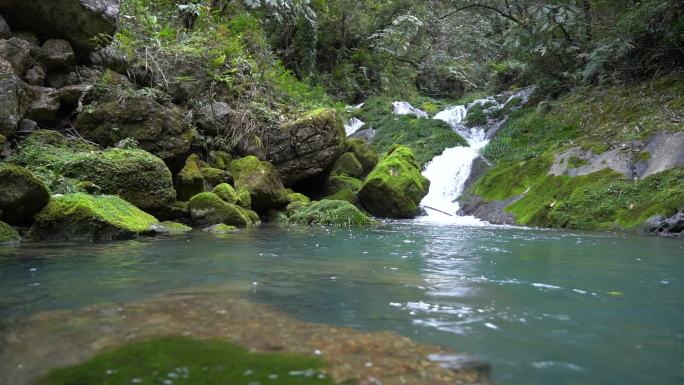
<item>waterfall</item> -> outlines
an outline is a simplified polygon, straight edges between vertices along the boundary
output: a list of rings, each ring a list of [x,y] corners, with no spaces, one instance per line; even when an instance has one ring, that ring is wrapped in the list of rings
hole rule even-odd
[[[420,109],[413,107],[410,103],[403,101],[392,102],[395,115],[404,115],[413,114],[419,118],[428,118],[428,114]]]
[[[422,174],[431,182],[429,193],[421,202],[421,206],[425,208],[427,215],[418,218],[419,221],[437,223],[480,226],[487,223],[471,216],[458,216],[459,205],[457,199],[462,194],[464,185],[470,174],[473,162],[479,155],[479,151],[488,144],[485,133],[485,129],[476,127],[469,129],[461,123],[467,114],[467,106],[454,106],[446,109],[437,114],[433,118],[445,121],[468,142],[469,147],[463,147],[459,146],[447,149],[440,155],[434,158],[426,167]]]
[[[365,123],[357,118],[352,118],[347,122],[344,125],[346,136],[349,136],[357,132]]]

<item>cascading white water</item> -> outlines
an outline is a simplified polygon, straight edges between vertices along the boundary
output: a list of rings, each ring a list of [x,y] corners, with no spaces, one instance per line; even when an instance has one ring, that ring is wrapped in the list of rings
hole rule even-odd
[[[427,215],[418,218],[419,221],[427,222],[476,226],[481,226],[487,223],[471,216],[460,216],[456,214],[459,209],[457,198],[461,195],[464,185],[470,174],[473,162],[479,155],[479,151],[489,142],[485,137],[485,129],[477,128],[468,129],[461,123],[467,114],[467,106],[456,106],[445,109],[433,117],[447,122],[451,127],[465,138],[470,147],[455,147],[447,149],[440,155],[434,158],[426,167],[422,174],[432,182],[428,194],[421,202],[421,206],[426,209]]]
[[[428,118],[428,114],[420,109],[413,107],[410,103],[403,101],[392,102],[393,106],[393,110],[394,114],[399,115],[406,115],[413,114],[419,118]]]
[[[347,122],[344,125],[346,136],[349,136],[353,134],[359,130],[365,123],[357,118],[352,118]]]

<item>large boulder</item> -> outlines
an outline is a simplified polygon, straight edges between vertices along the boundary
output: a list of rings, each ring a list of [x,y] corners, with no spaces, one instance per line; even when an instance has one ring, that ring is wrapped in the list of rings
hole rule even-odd
[[[12,66],[15,74],[22,77],[33,64],[34,60],[31,54],[31,45],[27,41],[14,37],[7,40],[0,40],[0,57],[8,61]]]
[[[115,31],[119,12],[119,0],[20,0],[0,0],[0,11],[5,17],[10,26],[15,30],[21,29],[35,31],[42,40],[53,38],[61,38],[69,41],[79,51],[90,51],[97,47],[93,38],[103,35],[113,35]]]
[[[286,191],[275,167],[269,163],[261,161],[254,156],[248,156],[230,163],[230,171],[235,179],[235,187],[248,191],[251,199],[251,206],[254,211],[264,214],[271,209],[277,209],[286,206],[290,201]]]
[[[16,131],[20,122],[26,113],[29,104],[29,100],[27,90],[27,85],[17,76],[13,74],[0,74],[0,134],[8,138],[12,137]]]
[[[0,245],[7,243],[15,242],[21,240],[20,236],[16,230],[4,222],[0,221]]]
[[[195,113],[195,120],[199,129],[203,134],[215,136],[225,134],[232,115],[234,112],[226,102],[212,102],[200,107]]]
[[[32,238],[43,240],[66,240],[81,239],[102,240],[125,239],[133,238],[137,235],[151,235],[156,233],[160,228],[159,222],[152,216],[146,213],[119,197],[106,195],[96,196],[80,193],[53,197],[45,208],[38,214],[30,232]]]
[[[49,192],[43,183],[26,169],[12,164],[4,163],[0,163],[0,219],[1,219],[13,225],[26,225],[31,223],[33,216],[43,208],[49,202]]]
[[[327,178],[325,185],[325,193],[326,195],[324,199],[335,200],[342,200],[354,204],[358,203],[358,193],[364,183],[356,178],[345,175],[332,175]]]
[[[329,169],[343,151],[345,134],[343,121],[334,109],[320,109],[308,113],[296,121],[288,123],[269,133],[264,143],[268,143],[267,154],[267,159],[276,166],[284,183],[289,186],[308,178],[319,176]]]
[[[103,194],[119,195],[131,203],[146,211],[159,215],[174,203],[176,194],[173,186],[171,173],[161,159],[143,150],[116,148],[101,150],[77,140],[69,140],[56,131],[38,130],[29,135],[21,144],[21,149],[10,160],[25,166],[50,186],[54,193],[64,193],[71,192],[79,186],[79,182],[90,182],[98,187]]]
[[[335,163],[332,170],[332,175],[345,175],[358,178],[362,177],[364,174],[364,168],[356,157],[354,153],[350,152],[346,152],[340,156],[340,157]]]
[[[72,47],[68,41],[60,39],[49,39],[42,44],[40,60],[46,65],[48,69],[59,68],[68,68],[76,64],[76,56]]]
[[[377,164],[379,159],[375,148],[365,140],[361,138],[349,138],[345,143],[346,151],[354,154],[356,158],[361,164],[363,168],[364,175],[370,173]]]
[[[257,214],[251,211],[225,201],[218,195],[212,192],[205,192],[197,195],[190,199],[189,204],[190,215],[194,226],[201,227],[209,226],[221,223],[239,227],[249,227],[259,224],[259,218]]]
[[[362,205],[372,214],[379,217],[398,218],[413,218],[419,213],[419,203],[428,192],[430,181],[423,176],[411,149],[404,146],[397,146],[391,150],[379,163],[375,169],[368,176],[359,193],[359,199]]]
[[[92,104],[85,106],[76,121],[76,127],[84,138],[104,146],[112,146],[124,139],[131,138],[138,142],[140,147],[158,156],[167,161],[176,161],[188,152],[194,136],[194,131],[188,123],[181,109],[159,97],[153,96],[144,90],[123,89],[111,91],[99,97]]]

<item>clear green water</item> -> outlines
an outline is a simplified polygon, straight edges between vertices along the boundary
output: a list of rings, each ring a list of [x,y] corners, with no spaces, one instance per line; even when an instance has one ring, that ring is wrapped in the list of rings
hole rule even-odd
[[[497,228],[442,227],[399,223],[368,230],[267,227],[244,232],[224,239],[214,239],[203,234],[99,244],[24,244],[18,248],[0,248],[0,322],[15,319],[43,310],[72,309],[99,302],[128,302],[176,289],[209,284],[245,284],[253,301],[268,303],[303,320],[346,326],[364,330],[391,330],[424,342],[443,345],[477,355],[493,364],[495,378],[503,384],[684,384],[684,241],[620,235]]]

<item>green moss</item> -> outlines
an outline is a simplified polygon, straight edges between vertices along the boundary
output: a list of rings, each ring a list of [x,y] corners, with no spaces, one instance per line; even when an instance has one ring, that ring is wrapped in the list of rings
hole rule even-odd
[[[206,228],[202,231],[212,234],[217,235],[223,235],[235,233],[239,231],[237,227],[224,224],[218,224]]]
[[[68,239],[81,238],[104,239],[114,239],[151,232],[154,225],[158,224],[157,219],[141,210],[119,197],[106,195],[96,196],[80,193],[53,197],[48,204],[36,217],[34,225],[31,230],[32,236],[45,239]]]
[[[249,227],[258,224],[258,215],[248,210],[236,205],[225,202],[216,194],[212,192],[205,192],[192,197],[189,202],[189,210],[194,226],[208,226],[222,223],[242,227]]]
[[[225,183],[233,183],[234,179],[230,172],[221,169],[210,167],[201,167],[201,173],[203,177],[206,184],[211,188],[220,184]]]
[[[341,189],[334,193],[324,197],[323,200],[339,200],[348,202],[355,205],[358,201],[358,190],[354,191],[354,190],[347,188],[343,188],[345,189]]]
[[[589,162],[585,159],[576,156],[572,156],[567,160],[568,164],[568,168],[578,168],[588,164]]]
[[[263,384],[274,383],[285,385],[306,384],[328,384],[332,383],[328,376],[317,373],[327,365],[321,358],[285,353],[252,353],[241,347],[227,342],[214,340],[196,340],[180,337],[164,337],[140,342],[134,342],[101,354],[79,365],[52,370],[37,382],[38,385],[100,384],[106,385],[140,383],[145,384],[160,384],[166,380],[174,382],[211,385],[259,383]]]
[[[204,183],[205,183],[204,177],[200,168],[200,159],[198,155],[192,154],[187,158],[184,166],[178,174],[176,178],[176,187],[178,199],[182,201],[186,201],[198,194],[204,191],[205,187]]]
[[[326,181],[325,194],[333,194],[339,191],[344,189],[348,189],[356,193],[360,190],[364,182],[356,178],[344,175],[331,175]]]
[[[636,155],[636,160],[639,161],[645,162],[651,159],[651,154],[647,151],[643,151]]]
[[[212,191],[215,194],[226,203],[236,204],[238,200],[238,195],[233,187],[227,183],[221,183],[215,187]]]
[[[214,151],[211,155],[211,161],[210,163],[211,167],[216,168],[223,170],[227,170],[229,166],[232,161],[232,157],[229,153],[222,151]]]
[[[13,225],[23,225],[30,224],[33,216],[47,204],[49,199],[49,195],[48,191],[42,182],[26,169],[22,167],[7,163],[0,162],[0,219],[4,220]]]
[[[346,152],[340,156],[334,165],[332,171],[332,175],[345,175],[353,177],[361,177],[364,173],[364,169],[361,163],[357,159],[353,152]]]
[[[237,196],[237,200],[236,204],[242,207],[247,209],[251,209],[251,196],[248,190],[247,190],[243,188],[238,188],[236,191]]]
[[[271,209],[278,209],[285,206],[290,202],[277,170],[272,164],[260,160],[254,156],[248,156],[232,162],[229,167],[230,171],[235,178],[235,185],[239,190],[243,189],[248,191],[250,195],[252,209],[261,213],[265,213]]]
[[[9,225],[4,222],[0,221],[0,244],[9,243],[15,242],[21,240],[21,238],[17,231]]]
[[[293,204],[288,207],[288,222],[297,224],[312,225],[360,226],[374,223],[370,218],[353,205],[346,201],[330,200],[323,200],[315,202]]]
[[[411,149],[404,146],[397,146],[384,158],[380,161],[378,165],[367,177],[359,193],[359,198],[363,206],[372,214],[380,217],[407,218],[414,217],[418,212],[418,205],[423,197],[428,194],[429,182],[422,174]]]
[[[512,163],[500,164],[493,168],[476,182],[467,194],[472,193],[482,197],[487,201],[500,200],[504,200],[523,193],[529,188],[537,184],[539,180],[545,177],[552,163],[552,158],[548,156],[544,156],[533,160]]]
[[[346,151],[354,154],[356,158],[362,165],[364,174],[368,174],[377,164],[379,159],[375,147],[360,138],[351,138],[346,141],[345,144]]]
[[[485,113],[486,106],[479,104],[468,109],[468,113],[467,114],[464,122],[466,126],[471,127],[477,126],[481,126],[486,124],[488,120],[487,116]]]
[[[300,193],[293,192],[288,194],[291,202],[299,202],[306,203],[310,202],[310,198],[305,195]]]
[[[175,235],[184,234],[192,231],[192,228],[183,224],[175,222],[169,221],[163,221],[165,222],[161,222],[161,224],[168,234],[173,235]]]

